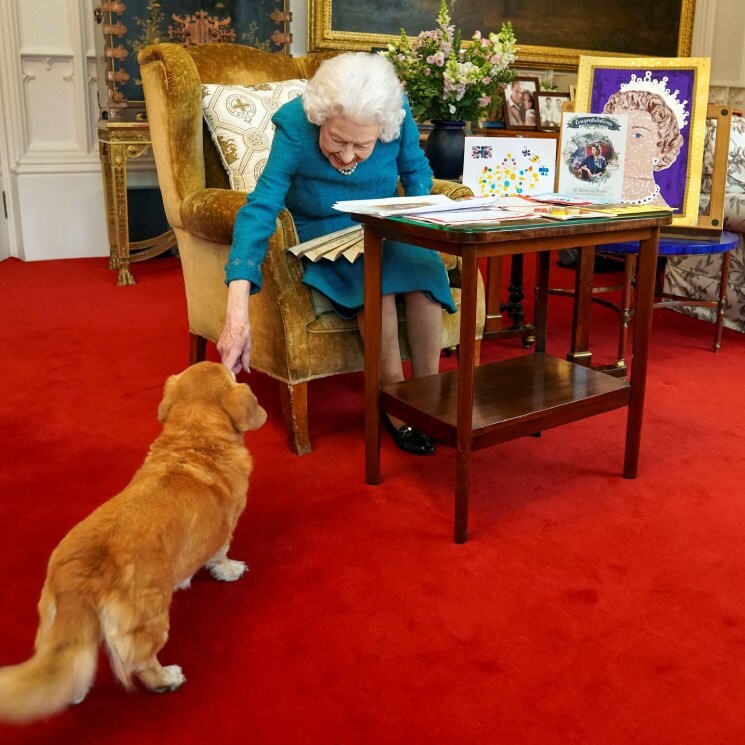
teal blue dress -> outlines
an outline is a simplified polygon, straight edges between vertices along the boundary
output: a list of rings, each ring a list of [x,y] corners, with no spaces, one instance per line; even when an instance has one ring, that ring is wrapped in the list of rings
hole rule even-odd
[[[272,119],[276,129],[269,158],[254,190],[236,216],[231,249],[226,267],[226,283],[239,278],[250,280],[252,294],[262,287],[262,266],[279,212],[285,207],[293,216],[300,240],[304,241],[354,225],[349,215],[332,209],[332,205],[339,200],[382,198],[396,196],[399,177],[407,195],[426,195],[432,188],[432,172],[419,144],[419,132],[406,102],[400,137],[388,143],[377,142],[369,158],[359,163],[352,175],[344,175],[332,166],[319,148],[319,127],[307,121],[300,97],[281,107]],[[456,311],[444,266],[437,252],[387,240],[383,248],[383,294],[423,291],[451,313]],[[303,281],[327,297],[336,311],[344,317],[353,317],[363,308],[363,258],[351,263],[343,257],[335,261],[305,262]]]

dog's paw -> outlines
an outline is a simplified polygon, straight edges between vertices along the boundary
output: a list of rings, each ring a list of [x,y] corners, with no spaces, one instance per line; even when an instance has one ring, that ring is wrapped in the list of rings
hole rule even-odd
[[[180,689],[186,682],[186,678],[183,673],[182,668],[178,665],[170,665],[163,668],[164,677],[167,678],[159,685],[151,689],[153,692],[160,693],[174,692]]]
[[[192,577],[190,576],[174,587],[174,591],[190,589],[191,585]]]
[[[220,581],[230,582],[240,579],[248,569],[247,565],[241,561],[226,558],[208,566],[209,571],[214,578]]]
[[[77,705],[83,702],[87,696],[90,690],[91,686],[87,686],[83,692],[78,695],[71,701],[71,705]]]

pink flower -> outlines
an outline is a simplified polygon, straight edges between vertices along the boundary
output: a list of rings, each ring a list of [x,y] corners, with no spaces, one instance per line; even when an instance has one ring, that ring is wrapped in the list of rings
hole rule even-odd
[[[481,97],[479,102],[481,107],[486,107],[491,103],[491,99],[490,96],[485,96]]]

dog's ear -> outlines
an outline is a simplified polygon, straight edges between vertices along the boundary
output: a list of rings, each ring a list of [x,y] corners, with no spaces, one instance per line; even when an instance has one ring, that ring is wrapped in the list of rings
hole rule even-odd
[[[169,412],[174,400],[175,394],[175,385],[179,375],[170,375],[165,382],[163,396],[158,409],[157,416],[158,420],[161,424],[165,423]]]
[[[265,423],[267,416],[266,411],[259,405],[255,396],[247,384],[237,384],[232,386],[225,398],[224,407],[237,431],[242,432],[257,429]]]

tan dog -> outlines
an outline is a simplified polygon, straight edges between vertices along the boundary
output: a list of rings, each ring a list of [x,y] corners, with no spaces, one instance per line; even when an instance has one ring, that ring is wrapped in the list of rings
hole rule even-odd
[[[52,554],[39,604],[40,623],[35,642],[35,655],[25,663],[0,669],[0,719],[22,722],[48,715],[84,698],[93,681],[101,637],[107,646],[113,670],[126,689],[132,688],[134,675],[152,692],[175,691],[186,682],[179,665],[162,667],[156,657],[168,638],[170,600],[175,589],[188,586],[192,575],[204,565],[217,580],[237,581],[247,568],[244,563],[227,558],[227,551],[238,519],[245,506],[252,461],[243,441],[243,432],[263,426],[266,414],[247,385],[235,383],[235,376],[220,363],[202,362],[167,380],[158,416],[164,428],[150,449],[147,458],[128,486],[71,530]]]

